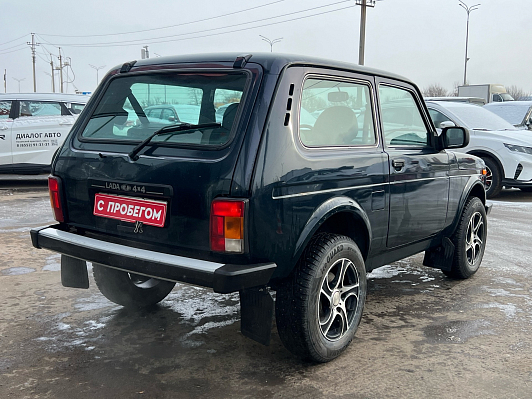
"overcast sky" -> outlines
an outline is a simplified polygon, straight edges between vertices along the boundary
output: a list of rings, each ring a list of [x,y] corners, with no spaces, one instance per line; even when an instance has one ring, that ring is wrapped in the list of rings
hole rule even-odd
[[[7,92],[18,92],[18,78],[22,92],[33,92],[31,48],[25,43],[31,40],[30,32],[34,32],[38,43],[36,63],[37,92],[51,92],[50,52],[58,65],[58,46],[62,49],[63,57],[70,57],[75,79],[67,90],[94,91],[98,72],[89,66],[104,67],[99,73],[99,79],[113,66],[141,57],[141,47],[149,45],[150,57],[203,52],[230,52],[248,53],[270,51],[270,46],[258,36],[263,35],[271,39],[283,38],[272,47],[274,52],[299,54],[358,63],[360,8],[353,0],[249,0],[245,2],[233,0],[216,1],[212,0],[136,0],[120,1],[98,0],[67,2],[44,0],[0,1],[0,72],[7,70]],[[374,8],[368,8],[365,65],[406,76],[423,88],[431,84],[439,84],[451,91],[455,84],[463,81],[467,14],[457,0],[380,0]],[[469,47],[468,78],[469,84],[500,83],[507,86],[515,85],[532,94],[532,0],[464,0],[470,6],[481,2],[479,9],[471,13]],[[73,79],[72,70],[64,68],[64,81]]]

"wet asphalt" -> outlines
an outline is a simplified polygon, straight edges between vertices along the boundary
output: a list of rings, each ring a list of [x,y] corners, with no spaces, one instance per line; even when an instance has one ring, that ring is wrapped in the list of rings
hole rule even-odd
[[[129,311],[106,300],[99,292],[92,278],[88,291],[61,287],[59,255],[31,247],[29,228],[53,223],[44,182],[38,183],[0,182],[0,398],[324,398],[532,398],[532,195],[508,189],[496,199],[489,220],[487,248],[480,271],[469,280],[452,281],[437,270],[423,267],[421,254],[375,270],[368,277],[369,292],[363,318],[355,339],[345,353],[333,362],[320,365],[303,362],[295,358],[283,347],[274,329],[271,346],[265,347],[242,336],[239,330],[239,295],[218,295],[207,289],[179,284],[163,302],[149,310]]]

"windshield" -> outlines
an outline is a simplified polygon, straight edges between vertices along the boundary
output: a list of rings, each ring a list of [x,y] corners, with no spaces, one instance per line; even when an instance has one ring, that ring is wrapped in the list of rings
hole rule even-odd
[[[161,73],[133,75],[115,78],[108,86],[95,111],[83,130],[82,138],[115,141],[142,141],[164,126],[186,123],[194,125],[220,122],[218,127],[199,127],[178,135],[155,136],[150,143],[171,144],[222,145],[230,141],[230,134],[247,81],[247,74],[243,72],[224,73],[200,72],[196,73]],[[217,109],[221,109],[217,115]]]
[[[517,130],[514,126],[488,110],[478,106],[472,105],[463,105],[455,104],[459,106],[450,106],[445,108],[447,108],[463,121],[467,128],[471,129],[488,130]]]
[[[512,104],[511,106],[493,103],[485,108],[492,112],[514,125],[518,125],[522,123],[528,111],[529,111],[530,105],[526,104]]]

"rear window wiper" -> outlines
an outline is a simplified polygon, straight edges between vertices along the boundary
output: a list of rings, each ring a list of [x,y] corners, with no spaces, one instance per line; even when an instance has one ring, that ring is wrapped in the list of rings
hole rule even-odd
[[[182,124],[172,125],[166,126],[156,131],[139,144],[128,154],[129,158],[134,161],[138,159],[137,154],[155,137],[159,135],[170,134],[179,134],[192,129],[213,128],[217,128],[222,125],[219,123],[210,123],[198,124],[180,123]]]

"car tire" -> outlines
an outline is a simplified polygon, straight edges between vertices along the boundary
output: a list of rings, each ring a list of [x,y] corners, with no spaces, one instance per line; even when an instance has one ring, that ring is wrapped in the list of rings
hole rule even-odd
[[[293,272],[277,289],[275,310],[277,327],[280,338],[286,348],[298,357],[317,362],[327,362],[339,356],[352,341],[361,319],[367,291],[365,264],[359,249],[352,239],[345,236],[329,234],[320,234],[312,239]]]
[[[477,196],[469,198],[463,211],[457,229],[451,239],[455,247],[455,251],[452,266],[450,271],[443,271],[448,276],[457,279],[467,279],[477,272],[482,260],[485,249],[487,236],[487,218],[485,208],[481,200]]]
[[[124,272],[98,264],[93,264],[93,273],[96,284],[101,292],[106,298],[115,303],[128,308],[142,308],[151,306],[161,301],[171,292],[176,283]]]
[[[501,193],[502,187],[502,179],[501,172],[498,166],[495,161],[491,158],[487,157],[483,157],[487,169],[486,182],[486,197],[491,198],[495,197]]]

